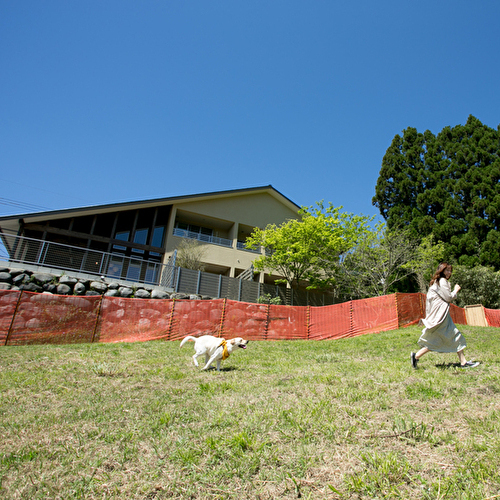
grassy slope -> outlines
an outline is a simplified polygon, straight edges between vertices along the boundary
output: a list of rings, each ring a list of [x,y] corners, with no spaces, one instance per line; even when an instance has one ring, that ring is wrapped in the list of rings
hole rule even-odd
[[[416,372],[410,367],[409,352],[415,348],[419,331],[418,327],[334,341],[251,342],[247,351],[240,350],[223,363],[223,372],[202,372],[192,365],[192,343],[179,350],[179,342],[155,342],[130,344],[0,347],[0,498],[40,498],[215,499],[336,498],[473,499],[500,498],[499,458],[500,454],[500,329],[463,327],[469,346],[467,353],[482,362],[481,366],[469,371],[456,368],[457,355],[431,354],[422,359]]]

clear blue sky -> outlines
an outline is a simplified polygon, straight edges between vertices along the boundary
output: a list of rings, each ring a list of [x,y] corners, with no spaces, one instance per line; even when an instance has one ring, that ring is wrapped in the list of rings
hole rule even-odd
[[[500,122],[500,2],[496,0],[395,1],[389,0],[262,1],[118,0],[0,0],[0,215],[201,193],[271,184],[298,205],[311,205],[322,199],[355,214],[378,215],[371,203],[383,156],[394,136],[409,126],[438,133],[445,126],[465,123],[470,113],[494,129]]]

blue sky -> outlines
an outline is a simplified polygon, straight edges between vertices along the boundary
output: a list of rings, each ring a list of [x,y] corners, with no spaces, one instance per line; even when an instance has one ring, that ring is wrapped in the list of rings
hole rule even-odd
[[[500,122],[500,4],[499,0],[347,1],[246,1],[0,0],[0,215],[245,188],[270,184],[298,205],[311,205],[322,199],[355,214],[378,215],[371,202],[384,153],[395,135],[409,126],[438,133],[443,127],[465,123],[470,113],[494,129]]]

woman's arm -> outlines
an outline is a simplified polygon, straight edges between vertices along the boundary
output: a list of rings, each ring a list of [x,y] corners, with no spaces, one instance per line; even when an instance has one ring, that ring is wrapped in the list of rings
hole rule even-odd
[[[449,282],[446,278],[441,278],[439,281],[439,286],[438,293],[440,297],[448,303],[455,299],[459,290],[460,290],[460,286],[456,284],[452,292]]]

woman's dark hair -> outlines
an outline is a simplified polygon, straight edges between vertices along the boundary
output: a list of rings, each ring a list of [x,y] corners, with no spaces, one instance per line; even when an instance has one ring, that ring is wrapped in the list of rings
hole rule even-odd
[[[443,263],[440,263],[430,282],[430,286],[432,286],[436,281],[439,285],[439,279],[444,276],[445,278],[444,273],[448,268],[451,272],[453,268],[454,267],[446,262],[441,262]]]

